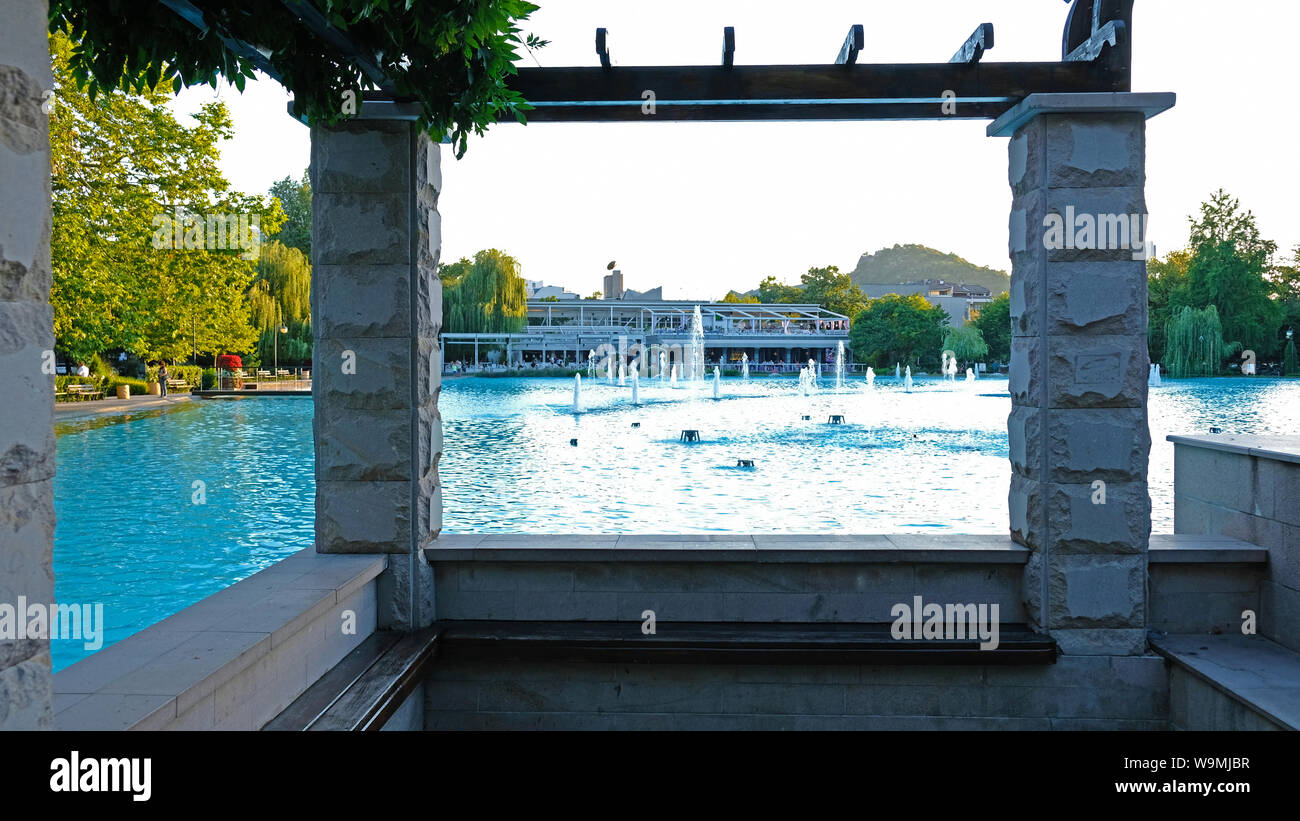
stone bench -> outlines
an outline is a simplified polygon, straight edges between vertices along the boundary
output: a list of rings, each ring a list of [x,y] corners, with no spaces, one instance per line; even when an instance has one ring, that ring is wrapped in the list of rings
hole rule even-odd
[[[1176,730],[1300,730],[1300,655],[1264,637],[1238,635],[1152,635],[1151,646],[1168,661],[1170,668],[1170,724]]]

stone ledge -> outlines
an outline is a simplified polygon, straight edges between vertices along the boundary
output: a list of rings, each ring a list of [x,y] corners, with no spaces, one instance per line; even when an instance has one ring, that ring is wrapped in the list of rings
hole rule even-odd
[[[1220,435],[1169,435],[1165,438],[1173,444],[1252,456],[1259,458],[1300,464],[1300,436],[1240,434],[1222,434]]]
[[[1268,560],[1268,549],[1232,537],[1190,534],[1151,534],[1148,559],[1149,564],[1266,564]]]
[[[538,562],[648,562],[873,563],[1026,564],[1030,551],[1003,535],[796,535],[695,534],[685,535],[444,534],[424,545],[424,557],[430,562],[477,561]]]
[[[1156,652],[1230,698],[1285,729],[1300,730],[1300,655],[1261,636],[1235,636],[1169,635],[1151,637],[1150,644]]]
[[[383,571],[387,562],[385,555],[324,555],[309,547],[121,641],[103,649],[54,675],[55,729],[68,730],[163,729],[222,686],[308,627],[314,619],[346,600]],[[358,640],[366,638],[359,625]]]
[[[1040,93],[1030,94],[987,126],[986,135],[992,137],[1012,136],[1016,130],[1035,117],[1044,114],[1076,114],[1085,113],[1104,114],[1141,113],[1148,119],[1174,106],[1177,96],[1171,92],[1102,92],[1098,93]]]

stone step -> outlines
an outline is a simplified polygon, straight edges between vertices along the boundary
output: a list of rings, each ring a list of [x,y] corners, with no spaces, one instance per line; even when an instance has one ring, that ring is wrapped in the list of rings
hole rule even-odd
[[[1268,559],[1268,550],[1261,546],[1227,536],[1176,533],[1172,534],[1151,534],[1149,544],[1149,563],[1157,564],[1266,564]]]
[[[1189,730],[1300,729],[1300,655],[1262,636],[1222,635],[1153,634],[1150,638],[1151,647],[1171,663],[1170,698],[1170,720],[1173,728]]]

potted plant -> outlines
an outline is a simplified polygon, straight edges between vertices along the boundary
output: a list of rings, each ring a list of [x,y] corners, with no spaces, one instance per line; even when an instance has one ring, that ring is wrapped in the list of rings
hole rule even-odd
[[[216,357],[216,364],[218,371],[218,387],[224,390],[243,389],[242,359],[239,355],[224,354]]]

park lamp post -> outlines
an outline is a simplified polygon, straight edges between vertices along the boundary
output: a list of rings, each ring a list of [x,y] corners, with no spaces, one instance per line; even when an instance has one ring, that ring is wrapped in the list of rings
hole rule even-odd
[[[277,321],[276,334],[274,334],[274,372],[275,380],[279,381],[278,356],[278,338],[279,334],[287,334],[287,327],[282,324],[282,319],[280,306],[277,301]]]

